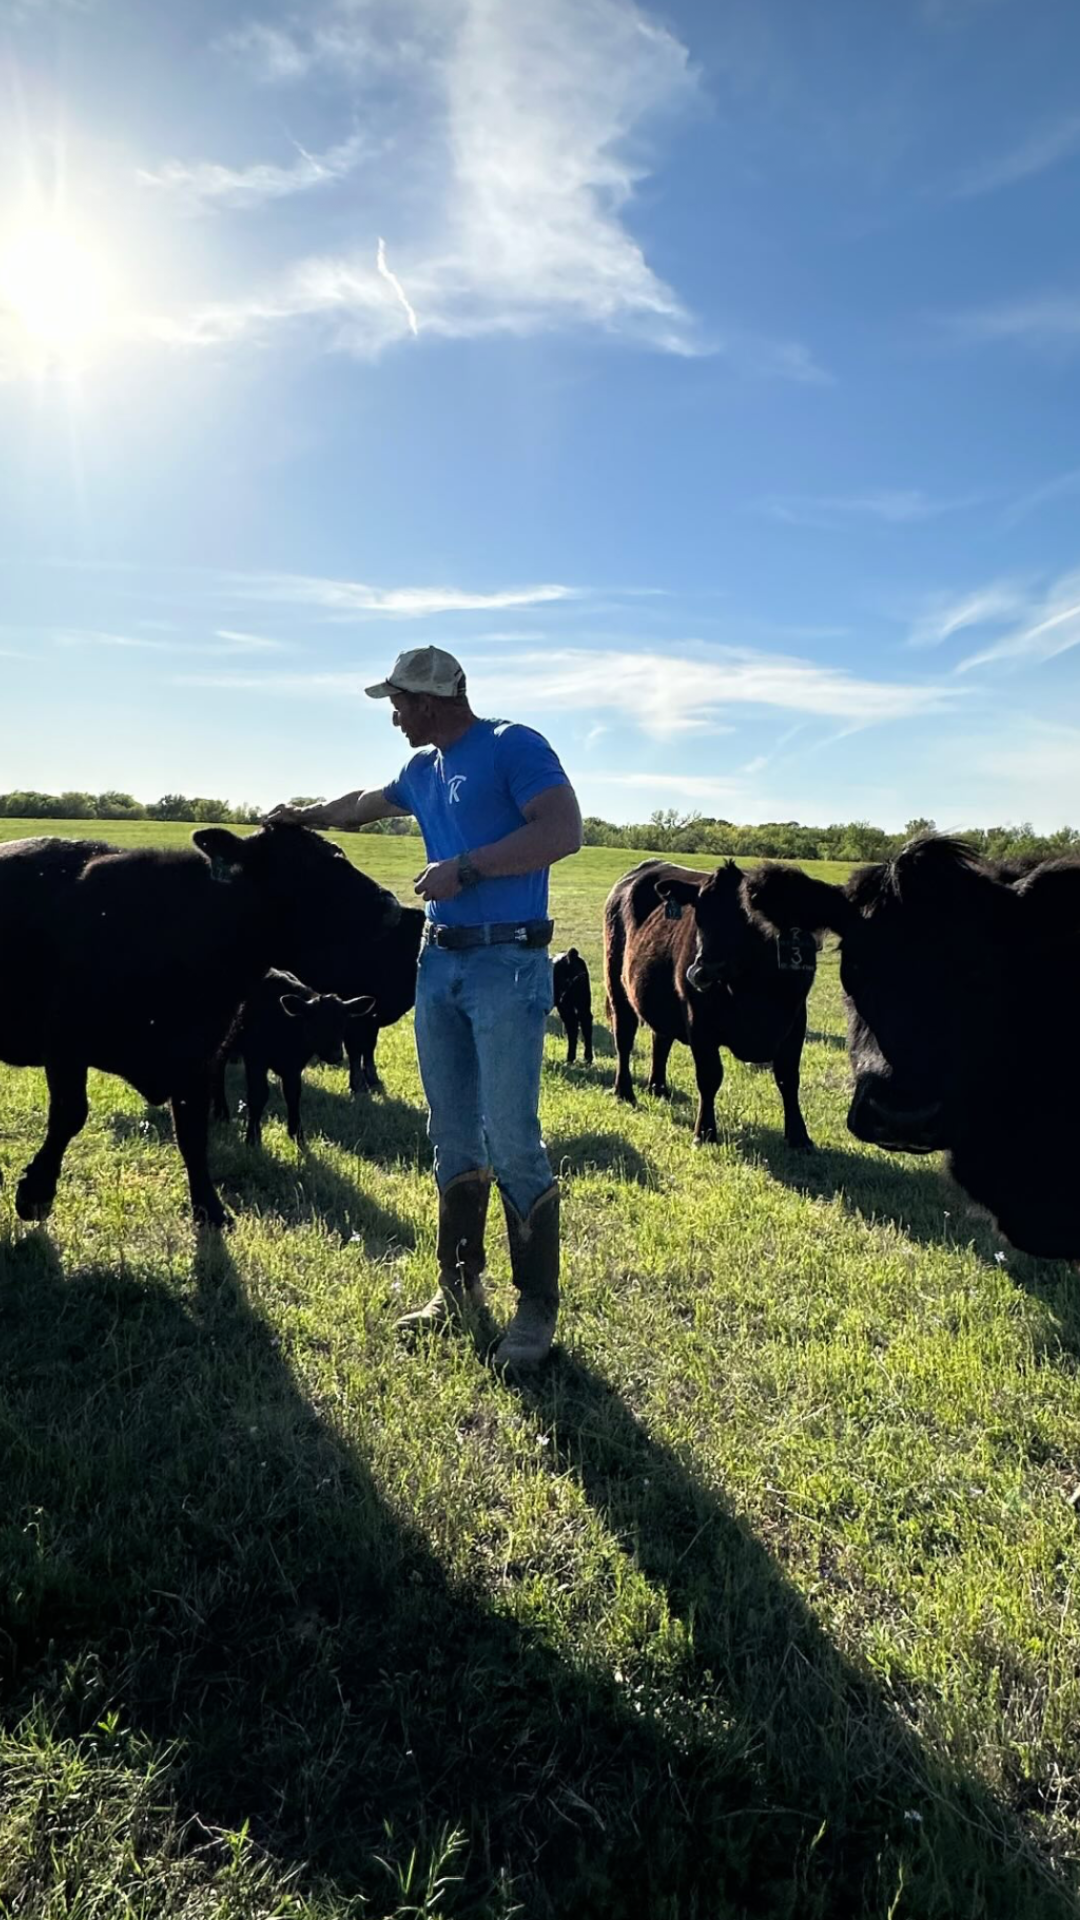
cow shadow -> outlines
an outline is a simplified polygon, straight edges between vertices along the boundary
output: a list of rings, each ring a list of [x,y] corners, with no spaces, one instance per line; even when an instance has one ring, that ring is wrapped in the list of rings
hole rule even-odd
[[[388,1168],[404,1164],[429,1169],[431,1164],[431,1148],[427,1133],[426,1110],[389,1094],[352,1096],[344,1086],[341,1092],[318,1081],[304,1084],[304,1122],[309,1138],[319,1134],[346,1152]]]
[[[287,1346],[252,1307],[225,1243],[208,1235],[186,1276],[147,1265],[119,1273],[90,1263],[65,1272],[46,1233],[0,1241],[0,1339],[7,1401],[5,1511],[1,1518],[3,1719],[13,1727],[31,1710],[47,1712],[52,1740],[99,1736],[106,1715],[171,1749],[168,1784],[181,1820],[235,1834],[248,1819],[253,1840],[317,1902],[387,1901],[381,1860],[430,1859],[449,1830],[463,1836],[453,1912],[474,1920],[527,1910],[533,1920],[578,1920],[587,1911],[633,1920],[709,1920],[720,1912],[782,1920],[885,1915],[900,1884],[908,1910],[931,1920],[1062,1920],[1077,1910],[1000,1803],[924,1751],[871,1679],[838,1653],[773,1558],[723,1498],[649,1435],[607,1382],[565,1353],[519,1401],[550,1441],[552,1471],[574,1477],[617,1545],[665,1598],[673,1620],[657,1694],[602,1671],[586,1651],[569,1658],[448,1573],[422,1535],[382,1493],[373,1461],[329,1426],[300,1389]],[[505,1390],[480,1378],[475,1414],[454,1440],[479,1475]]]
[[[147,1106],[139,1114],[117,1109],[105,1118],[105,1123],[113,1140],[120,1146],[134,1141],[171,1145],[175,1138],[171,1112],[167,1106]]]
[[[556,1172],[566,1172],[572,1175],[609,1174],[624,1182],[655,1188],[659,1183],[659,1174],[650,1161],[620,1133],[588,1131],[572,1135],[554,1136],[547,1141],[549,1157]]]
[[[986,1265],[996,1265],[1005,1245],[988,1218],[975,1209],[942,1168],[917,1161],[901,1162],[887,1154],[859,1154],[834,1146],[821,1147],[812,1155],[798,1154],[786,1146],[782,1135],[756,1125],[743,1125],[737,1133],[738,1150],[763,1162],[772,1177],[812,1199],[840,1199],[849,1212],[869,1225],[888,1223],[898,1227],[908,1238],[925,1245],[971,1248]],[[1010,1268],[1025,1257],[1009,1254]]]
[[[406,1217],[376,1201],[363,1187],[363,1163],[358,1164],[356,1180],[344,1177],[318,1152],[319,1138],[313,1137],[305,1150],[298,1150],[285,1136],[276,1152],[273,1132],[261,1147],[247,1147],[238,1131],[223,1143],[219,1133],[214,1172],[224,1200],[234,1214],[250,1212],[275,1217],[288,1227],[309,1222],[322,1223],[345,1242],[360,1241],[368,1257],[377,1261],[399,1249],[415,1247],[416,1228]]]
[[[845,1035],[808,1028],[806,1035],[806,1044],[818,1044],[837,1051],[846,1052],[848,1043]]]

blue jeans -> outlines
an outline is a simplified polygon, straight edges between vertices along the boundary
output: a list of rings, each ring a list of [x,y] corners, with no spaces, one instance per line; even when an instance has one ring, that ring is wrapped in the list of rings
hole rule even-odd
[[[421,952],[416,994],[415,1031],[420,1073],[429,1108],[429,1135],[434,1147],[436,1179],[440,1190],[461,1174],[491,1165],[501,1190],[523,1218],[554,1180],[540,1130],[538,1110],[545,1024],[553,1003],[552,965],[546,949],[523,949],[509,944],[457,951],[426,945]]]

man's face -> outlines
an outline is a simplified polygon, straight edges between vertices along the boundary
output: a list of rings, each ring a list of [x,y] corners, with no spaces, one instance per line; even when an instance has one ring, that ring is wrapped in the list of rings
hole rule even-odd
[[[416,748],[433,743],[432,723],[433,719],[431,700],[429,696],[403,692],[392,692],[391,697],[394,725],[401,730],[411,747]]]

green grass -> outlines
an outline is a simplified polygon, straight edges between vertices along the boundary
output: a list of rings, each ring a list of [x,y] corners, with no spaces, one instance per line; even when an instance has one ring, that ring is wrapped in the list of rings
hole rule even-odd
[[[466,1920],[753,1916],[1042,1920],[1079,1911],[1080,1543],[1071,1495],[1080,1472],[1080,1325],[1072,1274],[1004,1251],[933,1167],[863,1152],[845,1131],[847,1076],[835,959],[826,955],[813,993],[803,1106],[822,1154],[810,1164],[785,1151],[772,1075],[730,1064],[718,1105],[722,1145],[694,1154],[691,1062],[676,1049],[673,1104],[611,1105],[611,1059],[568,1072],[550,1036],[542,1117],[565,1182],[565,1303],[559,1356],[531,1389],[500,1383],[464,1339],[402,1352],[391,1323],[432,1279],[434,1207],[409,1023],[380,1042],[388,1096],[353,1108],[340,1072],[309,1076],[309,1155],[294,1154],[276,1105],[261,1154],[221,1135],[214,1157],[239,1227],[226,1243],[199,1242],[186,1218],[183,1173],[164,1122],[118,1082],[94,1075],[90,1124],[74,1146],[47,1231],[14,1221],[11,1177],[41,1139],[42,1075],[0,1070],[0,1816],[2,1920],[426,1916]],[[558,939],[598,961],[602,897],[633,856],[591,848],[555,874]],[[417,843],[364,836],[342,844],[407,898]],[[493,1238],[496,1311],[511,1310],[504,1243]],[[141,823],[106,833],[126,843],[188,834]]]

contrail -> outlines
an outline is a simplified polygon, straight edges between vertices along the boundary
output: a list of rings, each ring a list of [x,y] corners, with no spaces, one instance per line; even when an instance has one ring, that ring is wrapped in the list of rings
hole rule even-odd
[[[399,279],[388,266],[386,259],[385,241],[381,236],[378,240],[377,257],[377,271],[388,282],[395,292],[406,314],[411,333],[416,337],[419,331],[417,316],[404,291]]]

